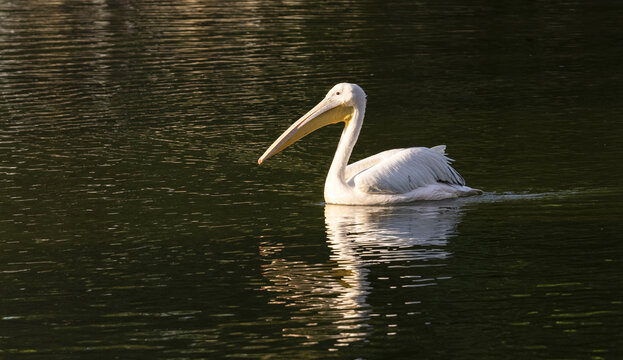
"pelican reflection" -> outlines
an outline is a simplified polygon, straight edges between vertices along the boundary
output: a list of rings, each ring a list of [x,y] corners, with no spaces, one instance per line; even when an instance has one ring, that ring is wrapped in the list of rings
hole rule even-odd
[[[387,266],[400,265],[401,276],[414,282],[414,286],[433,285],[434,279],[430,284],[416,274],[423,267],[444,265],[450,254],[446,248],[447,240],[455,234],[462,212],[458,202],[444,203],[436,202],[394,207],[328,205],[324,208],[327,238],[330,253],[328,262],[311,262],[300,256],[294,257],[286,255],[287,243],[263,242],[260,252],[267,261],[263,273],[271,284],[264,289],[276,293],[271,302],[293,307],[291,321],[283,330],[284,336],[303,337],[308,344],[326,340],[335,340],[335,346],[346,346],[355,341],[365,340],[371,331],[370,318],[374,316],[372,307],[366,301]],[[386,311],[400,312],[394,309],[374,309],[375,312]],[[371,271],[376,275],[369,279]],[[405,289],[410,284],[402,284]]]

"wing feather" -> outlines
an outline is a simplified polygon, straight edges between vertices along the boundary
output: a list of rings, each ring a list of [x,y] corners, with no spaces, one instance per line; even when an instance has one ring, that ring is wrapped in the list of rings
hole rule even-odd
[[[409,192],[420,187],[440,183],[465,185],[464,180],[458,172],[450,166],[451,159],[444,155],[445,147],[438,146],[433,148],[418,147],[386,151],[376,156],[384,154],[381,159],[377,158],[374,164],[366,169],[355,174],[353,180],[357,189],[362,192],[384,194],[399,194]]]
[[[400,152],[405,149],[393,149],[379,153],[358,161],[351,164],[346,167],[345,176],[347,181],[361,172],[374,166],[395,154]]]

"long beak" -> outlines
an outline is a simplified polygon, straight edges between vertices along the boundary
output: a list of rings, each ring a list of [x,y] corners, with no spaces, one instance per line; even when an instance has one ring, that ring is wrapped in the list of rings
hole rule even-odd
[[[352,118],[354,109],[341,103],[329,98],[325,98],[312,109],[289,127],[265,152],[258,160],[258,165],[267,159],[278,153],[300,139],[312,132],[324,126],[341,122],[348,122]]]

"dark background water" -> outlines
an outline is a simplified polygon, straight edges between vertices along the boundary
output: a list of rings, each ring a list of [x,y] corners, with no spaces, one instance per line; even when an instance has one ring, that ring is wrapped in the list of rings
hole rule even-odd
[[[0,358],[101,358],[447,358],[614,359],[623,357],[622,209],[623,108],[623,5],[617,2],[532,1],[525,3],[502,1],[358,1],[354,2],[252,1],[99,1],[0,1]],[[352,159],[359,159],[392,147],[446,145],[468,185],[486,190],[483,197],[386,208],[325,206],[322,201],[323,182],[341,130],[337,126],[323,129],[258,167],[257,158],[286,127],[315,104],[336,82],[357,82],[369,95],[366,121]]]

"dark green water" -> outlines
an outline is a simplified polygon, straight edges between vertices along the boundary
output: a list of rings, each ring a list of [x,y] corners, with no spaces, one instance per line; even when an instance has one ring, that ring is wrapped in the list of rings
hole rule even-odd
[[[211,359],[216,358],[623,359],[623,165],[623,29],[620,2],[395,1],[319,2],[287,1],[0,1],[0,359]],[[486,191],[482,197],[386,208],[325,206],[322,197],[324,179],[340,134],[339,126],[323,129],[258,167],[255,161],[286,127],[319,101],[336,82],[356,82],[369,94],[366,121],[352,159],[356,160],[393,147],[445,145],[468,184]]]

